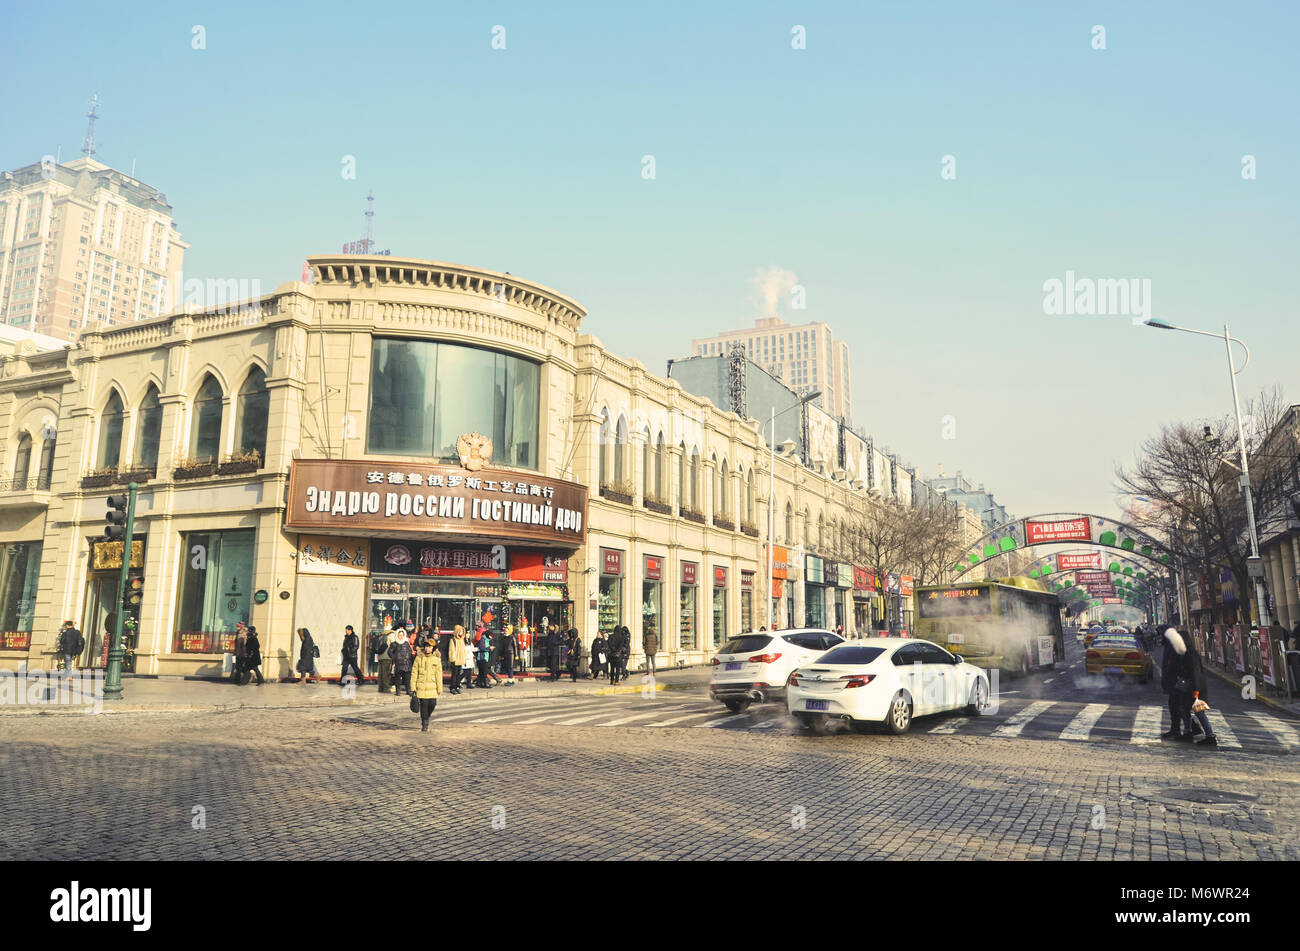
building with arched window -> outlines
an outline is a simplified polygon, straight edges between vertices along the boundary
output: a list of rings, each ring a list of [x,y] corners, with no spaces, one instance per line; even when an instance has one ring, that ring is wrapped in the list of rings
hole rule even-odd
[[[759,426],[608,350],[586,330],[581,306],[553,290],[509,274],[422,260],[325,254],[310,258],[311,283],[290,283],[234,312],[179,313],[118,327],[90,327],[72,348],[47,353],[21,352],[0,361],[0,446],[9,490],[0,492],[0,546],[13,554],[0,567],[0,668],[44,662],[62,618],[76,619],[89,643],[81,665],[99,666],[106,659],[105,629],[124,550],[101,542],[105,495],[138,485],[132,563],[143,571],[144,597],[133,663],[139,673],[218,676],[239,620],[257,625],[269,676],[292,676],[296,627],[310,628],[320,647],[322,672],[333,672],[344,623],[366,632],[411,619],[447,632],[455,623],[513,624],[536,661],[542,626],[577,627],[584,642],[618,625],[630,628],[635,669],[646,633],[659,635],[661,664],[703,664],[728,637],[763,624],[803,622],[807,519],[794,514],[862,504],[865,496],[780,454],[773,475]],[[768,579],[768,521],[777,538]],[[768,513],[770,482],[779,508]]]

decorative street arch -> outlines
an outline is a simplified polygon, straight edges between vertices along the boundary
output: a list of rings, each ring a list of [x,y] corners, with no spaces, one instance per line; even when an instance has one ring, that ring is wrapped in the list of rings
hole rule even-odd
[[[954,580],[989,559],[1015,551],[1037,546],[1082,543],[1121,551],[1165,565],[1172,564],[1172,553],[1149,534],[1127,523],[1088,513],[1053,513],[1026,517],[1002,525],[980,538],[960,562],[954,566]]]

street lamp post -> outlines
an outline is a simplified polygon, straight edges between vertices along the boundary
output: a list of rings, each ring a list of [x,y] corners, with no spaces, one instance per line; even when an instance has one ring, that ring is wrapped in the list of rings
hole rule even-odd
[[[1222,335],[1214,333],[1176,326],[1156,319],[1149,319],[1144,324],[1160,329],[1175,330],[1223,339],[1227,353],[1234,404],[1234,409],[1239,437],[1240,465],[1240,485],[1244,495],[1251,548],[1250,573],[1254,582],[1259,620],[1261,629],[1267,628],[1270,622],[1262,580],[1257,572],[1260,561],[1258,536],[1249,474],[1247,449],[1240,407],[1236,376],[1240,371],[1236,368],[1231,346],[1232,341],[1240,344],[1246,352],[1246,361],[1240,369],[1244,370],[1250,359],[1250,351],[1243,341],[1229,335],[1229,329],[1226,323]]]
[[[774,489],[775,454],[775,420],[778,416],[799,408],[821,395],[821,391],[815,391],[800,398],[797,403],[777,414],[774,406],[770,407],[769,452],[768,526],[765,564],[766,564],[765,606],[771,630],[776,630],[776,619],[773,615],[772,604],[774,517],[775,504]]]

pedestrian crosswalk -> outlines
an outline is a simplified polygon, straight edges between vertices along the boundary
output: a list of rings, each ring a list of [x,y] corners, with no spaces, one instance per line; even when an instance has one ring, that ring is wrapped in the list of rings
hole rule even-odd
[[[758,733],[762,735],[798,735],[805,730],[780,704],[757,705],[737,714],[704,697],[658,694],[649,699],[629,696],[547,698],[475,702],[440,707],[432,721],[434,727],[534,725],[560,729],[597,729],[618,727],[677,730],[708,729]],[[1164,706],[1002,698],[997,711],[976,718],[958,714],[924,717],[914,720],[910,731],[917,736],[973,736],[1017,740],[1059,740],[1077,743],[1116,742],[1137,746],[1174,748],[1160,736],[1167,728],[1168,709]],[[1300,754],[1300,723],[1258,711],[1228,714],[1212,709],[1208,715],[1220,749]]]

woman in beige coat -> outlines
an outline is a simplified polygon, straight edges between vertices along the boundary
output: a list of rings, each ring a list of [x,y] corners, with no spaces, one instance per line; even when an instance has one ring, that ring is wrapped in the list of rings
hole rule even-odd
[[[461,625],[455,625],[453,632],[448,644],[448,660],[451,671],[451,675],[449,693],[458,695],[461,691],[459,684],[462,669],[467,663],[467,650],[465,640],[465,628]]]
[[[423,637],[417,641],[417,653],[413,661],[411,672],[411,693],[421,719],[422,731],[427,732],[430,718],[436,706],[437,698],[442,694],[442,673],[441,660],[436,648],[436,644],[430,639]]]

